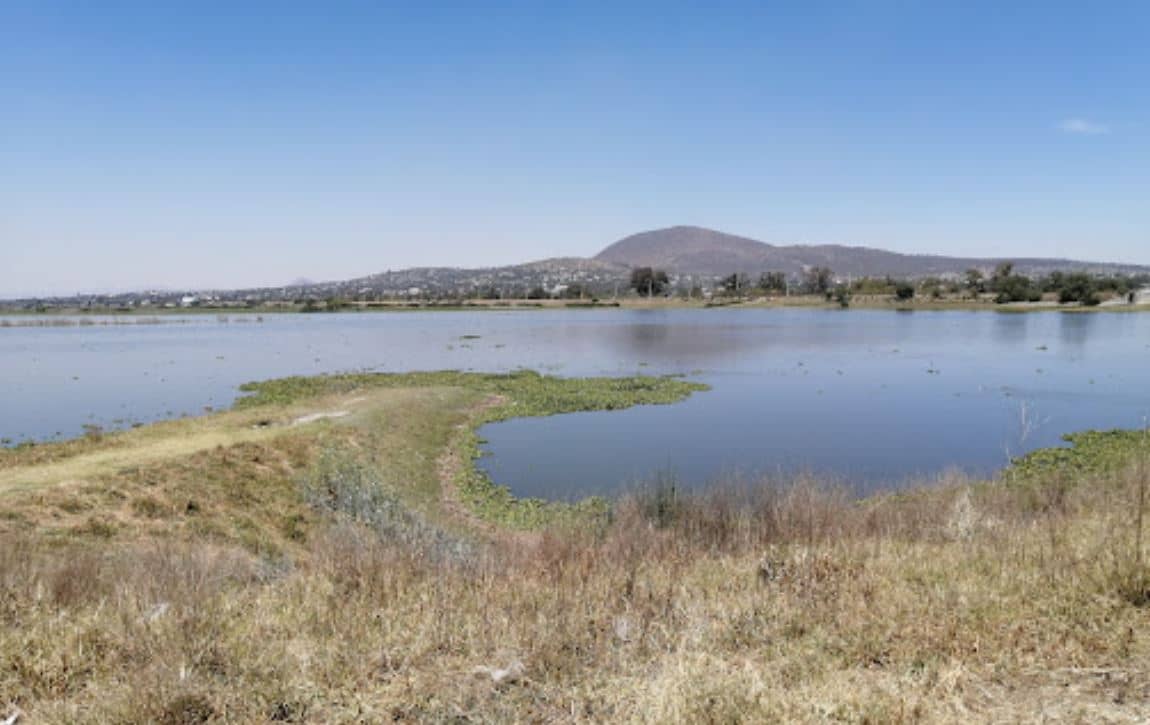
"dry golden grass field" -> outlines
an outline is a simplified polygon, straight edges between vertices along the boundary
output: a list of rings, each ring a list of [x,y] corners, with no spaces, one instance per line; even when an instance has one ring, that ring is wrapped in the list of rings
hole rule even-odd
[[[428,374],[407,376],[349,376],[268,383],[232,411],[72,441],[0,451],[0,719],[21,712],[21,723],[394,722],[1145,722],[1150,719],[1150,574],[1142,519],[1150,486],[1150,446],[1139,433],[1084,438],[1073,451],[1035,456],[990,482],[943,480],[906,493],[858,501],[814,481],[732,483],[695,496],[662,487],[618,501],[562,506],[513,499],[474,471],[475,424],[504,417],[675,401],[693,388],[675,380],[563,381],[531,375]]]

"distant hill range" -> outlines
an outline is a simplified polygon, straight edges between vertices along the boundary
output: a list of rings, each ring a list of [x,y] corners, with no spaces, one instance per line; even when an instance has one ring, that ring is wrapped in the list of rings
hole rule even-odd
[[[1019,258],[966,258],[904,254],[869,248],[837,245],[772,245],[748,238],[694,226],[678,226],[635,234],[612,244],[592,258],[556,258],[508,266],[473,269],[430,267],[388,271],[348,280],[315,283],[304,278],[283,286],[233,290],[173,290],[52,298],[51,303],[133,305],[147,304],[182,305],[194,298],[208,302],[252,303],[301,299],[476,296],[521,297],[538,288],[555,295],[570,287],[598,293],[626,290],[633,267],[651,267],[665,270],[681,285],[709,286],[716,279],[737,272],[754,277],[768,271],[779,271],[796,278],[812,267],[827,267],[839,278],[868,276],[910,278],[958,276],[975,267],[988,274],[999,262],[1010,261],[1020,273],[1038,277],[1054,271],[1085,271],[1095,274],[1150,275],[1150,266],[1057,259]],[[4,305],[30,305],[44,300],[14,300]]]
[[[661,268],[680,275],[703,276],[728,275],[736,271],[752,274],[775,270],[797,275],[812,267],[828,267],[838,276],[874,276],[913,277],[957,275],[971,268],[989,270],[1004,261],[1012,261],[1019,272],[1034,275],[1048,274],[1053,271],[1087,270],[1099,274],[1129,273],[1136,274],[1150,272],[1150,267],[1115,263],[1033,258],[964,258],[896,253],[872,248],[836,245],[798,245],[776,246],[748,238],[693,226],[677,226],[632,235],[612,244],[593,259],[625,267],[647,266]]]

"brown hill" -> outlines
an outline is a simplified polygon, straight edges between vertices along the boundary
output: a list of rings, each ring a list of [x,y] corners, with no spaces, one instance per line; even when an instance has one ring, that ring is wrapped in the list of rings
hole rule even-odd
[[[797,274],[810,267],[818,266],[829,267],[838,275],[917,277],[936,275],[959,274],[970,268],[990,269],[1002,261],[1013,261],[1018,270],[1028,274],[1042,274],[1057,270],[1087,270],[1098,273],[1145,272],[1150,268],[1131,265],[1058,259],[1024,259],[966,258],[904,254],[869,248],[837,245],[771,245],[752,239],[694,226],[676,226],[632,235],[612,244],[597,255],[595,259],[624,267],[651,266],[679,274],[710,277],[738,272],[755,274],[770,270]]]

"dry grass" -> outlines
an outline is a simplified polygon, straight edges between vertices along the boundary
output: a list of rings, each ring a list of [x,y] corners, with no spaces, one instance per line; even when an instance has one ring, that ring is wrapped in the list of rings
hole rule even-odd
[[[1019,721],[1141,722],[1150,717],[1150,611],[1141,518],[1150,472],[1144,461],[1084,480],[1036,482],[1027,487],[950,480],[917,492],[859,502],[810,481],[723,488],[695,497],[654,490],[621,501],[598,527],[550,529],[528,539],[470,534],[435,516],[437,456],[478,398],[463,391],[437,390],[362,412],[367,428],[331,425],[157,463],[150,470],[99,479],[124,494],[121,500],[92,489],[84,516],[123,520],[111,531],[51,532],[44,522],[26,521],[0,534],[0,718],[7,704],[25,710],[30,722],[238,722],[517,721],[752,722],[775,721],[924,722]],[[205,503],[200,515],[219,530],[205,533],[167,512],[187,495]],[[280,531],[288,515],[303,515],[298,539]],[[261,478],[252,455],[279,459]],[[253,546],[238,521],[249,519]]]
[[[333,412],[352,414],[358,420],[380,412],[401,414],[410,402],[437,393],[430,387],[405,389],[394,388],[312,398],[301,404],[229,411],[202,417],[171,420],[109,434],[97,430],[70,441],[0,449],[0,495],[14,490],[40,488],[72,480],[93,478],[116,472],[125,467],[164,462],[221,446],[250,442],[261,442],[294,432],[298,421],[310,415],[317,423]]]
[[[367,451],[380,472],[380,484],[403,492],[406,504],[427,512],[439,489],[435,457],[477,396],[468,390],[425,388],[362,391],[353,395],[324,396],[307,404],[263,407],[193,419],[166,422],[104,437],[100,442],[86,439],[5,452],[9,465],[0,465],[0,533],[20,533],[40,540],[67,543],[76,538],[92,545],[152,538],[232,544],[263,557],[294,557],[321,517],[301,494],[299,479],[316,465],[322,450],[345,449]],[[292,422],[311,411],[350,410],[350,416],[298,426]]]
[[[1033,511],[1006,492],[956,487],[861,507],[807,485],[753,492],[752,508],[734,508],[727,496],[684,501],[673,516],[653,520],[644,501],[628,501],[605,532],[551,532],[530,548],[505,544],[454,546],[448,535],[397,536],[336,515],[290,562],[276,566],[235,547],[199,542],[144,542],[93,549],[9,535],[0,551],[0,693],[41,722],[232,721],[526,720],[735,721],[791,720],[902,721],[1024,720],[1139,721],[1150,715],[1150,611],[1126,586],[1133,572],[1133,480],[1107,481],[1105,495],[1071,495],[1064,511]],[[409,511],[401,517],[414,530],[434,530]]]

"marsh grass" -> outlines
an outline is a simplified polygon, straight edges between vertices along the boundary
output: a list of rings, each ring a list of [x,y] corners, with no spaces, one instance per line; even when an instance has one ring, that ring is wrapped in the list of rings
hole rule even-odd
[[[302,376],[246,384],[240,388],[249,395],[236,401],[239,410],[270,405],[288,405],[317,396],[346,394],[364,390],[422,388],[463,389],[486,397],[490,404],[482,405],[466,427],[446,442],[456,458],[466,463],[455,472],[452,482],[467,506],[481,518],[501,526],[519,529],[535,529],[550,525],[596,525],[607,513],[606,501],[592,497],[574,505],[513,496],[509,489],[493,481],[470,463],[481,455],[480,440],[474,430],[485,424],[514,418],[546,416],[572,412],[624,409],[638,405],[670,404],[707,389],[707,385],[672,376],[636,376],[616,378],[561,378],[524,370],[503,374],[485,374],[448,371],[389,374],[384,373]]]
[[[1148,713],[1146,693],[1131,684],[1150,674],[1149,609],[1140,597],[1135,503],[1146,486],[1138,467],[1070,489],[1061,508],[1035,508],[1025,489],[953,480],[939,487],[860,502],[813,480],[743,483],[701,493],[641,493],[616,502],[609,524],[600,529],[550,528],[531,541],[470,539],[462,546],[393,497],[375,493],[371,467],[338,453],[300,489],[325,520],[286,566],[273,567],[245,547],[202,541],[144,540],[97,548],[8,534],[0,551],[0,695],[43,722],[270,720],[619,720],[661,722],[796,720],[901,721],[1047,717],[1092,720]],[[484,672],[521,663],[523,676],[501,685]],[[1055,543],[1047,532],[1051,522],[1061,531]],[[1090,673],[1109,671],[1109,685]]]
[[[244,384],[240,389],[248,395],[237,400],[236,407],[240,409],[271,404],[288,404],[319,396],[382,388],[435,387],[458,387],[487,394],[506,396],[512,404],[506,408],[492,409],[489,418],[495,419],[549,415],[567,412],[617,409],[646,404],[664,404],[678,402],[692,393],[707,390],[708,386],[671,376],[639,376],[616,378],[562,378],[543,375],[527,369],[510,373],[490,374],[449,371],[402,373],[365,373],[291,377]]]
[[[6,703],[23,708],[30,722],[702,722],[1145,721],[1150,715],[1150,629],[1142,522],[1147,493],[1146,437],[1095,436],[1074,447],[1094,463],[1053,465],[1044,457],[997,482],[972,482],[954,473],[923,487],[859,500],[844,488],[810,477],[788,480],[732,480],[699,492],[658,485],[613,502],[603,516],[543,524],[525,535],[448,526],[435,515],[436,460],[451,445],[462,446],[477,403],[515,390],[431,387],[383,397],[379,409],[265,441],[226,446],[112,476],[86,488],[36,493],[41,507],[68,496],[76,505],[57,527],[31,502],[0,530],[0,715]],[[90,519],[114,527],[106,538],[70,526]],[[575,400],[578,393],[539,388],[535,400]]]
[[[381,539],[418,555],[436,559],[467,559],[473,552],[474,546],[471,541],[452,535],[431,523],[407,504],[379,474],[379,467],[354,450],[345,447],[325,449],[314,467],[300,480],[304,498],[313,508],[333,514],[339,518],[365,527]]]

